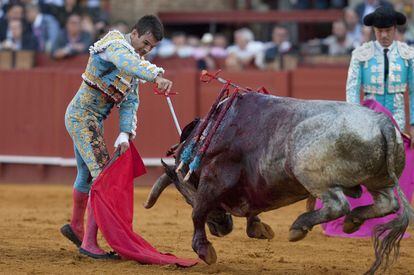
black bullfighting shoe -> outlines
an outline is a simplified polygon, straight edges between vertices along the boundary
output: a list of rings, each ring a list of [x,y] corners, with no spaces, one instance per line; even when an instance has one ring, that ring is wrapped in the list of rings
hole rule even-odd
[[[122,258],[119,255],[112,251],[104,254],[95,254],[90,252],[86,250],[81,247],[80,246],[79,251],[80,253],[91,258],[96,259],[109,259],[118,260]]]
[[[82,243],[82,241],[80,240],[72,229],[70,225],[71,224],[65,224],[65,225],[61,227],[60,231],[64,237],[65,237],[73,243],[78,247],[80,247]]]

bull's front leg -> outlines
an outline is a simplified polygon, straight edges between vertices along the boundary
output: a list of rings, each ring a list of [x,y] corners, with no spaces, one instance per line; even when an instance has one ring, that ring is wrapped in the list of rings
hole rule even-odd
[[[249,216],[251,217],[247,217],[247,224],[246,231],[247,235],[251,238],[264,239],[273,239],[274,237],[274,233],[271,227],[268,225],[262,222],[261,221],[258,216]]]
[[[217,258],[216,253],[212,245],[208,240],[206,235],[205,226],[206,221],[208,215],[211,210],[211,206],[209,205],[208,200],[197,199],[194,206],[192,216],[194,227],[194,233],[192,243],[192,247],[199,257],[208,264],[212,264],[216,262]]]
[[[198,254],[200,258],[208,264],[216,263],[217,257],[214,248],[208,240],[206,236],[205,225],[208,216],[211,211],[220,207],[220,203],[223,197],[230,196],[232,195],[232,187],[236,185],[240,176],[241,170],[239,162],[235,163],[230,162],[228,157],[230,153],[226,153],[218,156],[215,161],[211,161],[209,165],[204,167],[201,173],[196,195],[195,203],[193,207],[193,213],[194,233],[192,246],[194,251]],[[222,161],[219,160],[223,157]]]

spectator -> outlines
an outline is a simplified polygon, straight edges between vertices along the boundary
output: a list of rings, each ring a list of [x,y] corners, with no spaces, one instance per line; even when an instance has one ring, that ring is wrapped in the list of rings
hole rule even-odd
[[[254,36],[252,30],[245,28],[235,31],[234,36],[235,44],[230,46],[227,48],[228,56],[225,61],[226,67],[232,70],[240,70],[251,65],[256,56],[263,48],[263,44],[260,42],[254,41]]]
[[[187,37],[185,33],[183,32],[175,32],[177,33],[173,33],[171,39],[171,43],[166,43],[162,44],[158,50],[158,55],[161,57],[165,58],[175,56],[177,56],[181,58],[187,58],[192,56],[194,51],[193,47],[189,46],[187,43]]]
[[[399,3],[401,4],[396,4],[396,10],[406,14],[407,16],[406,28],[404,36],[407,44],[412,45],[414,44],[414,1],[410,1],[407,3],[408,2]]]
[[[377,7],[382,6],[388,8],[393,8],[393,5],[387,1],[383,0],[364,0],[364,1],[356,6],[355,10],[358,15],[360,23],[362,23],[363,18],[368,14],[374,12]]]
[[[284,54],[288,52],[292,49],[292,45],[289,39],[289,35],[288,31],[285,27],[281,26],[274,26],[272,33],[272,41],[264,45],[264,49],[259,53],[257,55],[255,61],[256,66],[261,69],[265,69],[269,63],[274,62],[279,57]]]
[[[56,14],[55,15],[56,10],[64,6],[64,0],[38,0],[41,11],[41,13],[47,14],[55,16]]]
[[[78,14],[82,14],[82,9],[77,0],[64,0],[64,5],[62,6],[54,6],[52,10],[53,15],[56,17],[59,22],[62,29],[65,25],[69,16],[74,13]]]
[[[217,59],[221,59],[226,58],[228,54],[226,49],[228,45],[228,42],[226,36],[220,33],[218,33],[214,35],[212,45],[210,52],[210,54],[213,58]]]
[[[13,20],[23,20],[24,18],[24,6],[19,3],[11,3],[13,4],[9,4],[7,8],[6,15],[1,18],[0,21],[0,41],[2,41],[11,36],[11,31],[10,31],[8,26],[10,21]],[[29,30],[28,25],[24,20],[23,23],[23,31],[25,32]]]
[[[195,44],[191,45],[194,47],[193,57],[197,60],[197,65],[198,69],[215,69],[215,65],[214,61],[210,55],[211,46],[213,41],[213,35],[210,33],[205,33],[199,41],[199,45],[195,47]]]
[[[87,12],[92,18],[94,22],[97,22],[101,20],[107,21],[108,17],[108,14],[104,11],[101,8],[101,0],[86,0],[86,8]]]
[[[97,35],[94,23],[92,17],[88,14],[83,14],[81,17],[81,28],[84,32],[88,33],[91,38],[92,41],[96,41]]]
[[[350,54],[354,48],[352,42],[347,35],[346,26],[344,22],[340,20],[333,23],[332,30],[332,35],[326,38],[321,42],[325,49],[323,51],[331,56],[335,56],[346,55]]]
[[[12,51],[26,50],[37,51],[37,43],[35,38],[30,33],[24,32],[23,28],[23,24],[21,20],[17,19],[9,20],[10,37],[0,43],[0,49],[5,50],[14,50]]]
[[[65,30],[61,32],[55,44],[52,49],[52,57],[59,59],[88,52],[88,47],[92,44],[92,40],[89,34],[81,30],[81,16],[77,14],[73,14],[68,17]]]
[[[95,23],[95,28],[97,36],[98,39],[102,38],[108,31],[109,30],[109,26],[107,21],[103,19],[101,19],[96,22]],[[129,31],[128,29],[127,34]]]
[[[365,26],[363,26],[361,31],[362,33],[362,37],[361,44],[368,42],[374,39],[374,35],[371,27]]]
[[[111,30],[115,30],[113,29],[120,31],[120,32],[125,34],[129,32],[129,28],[130,29],[128,25],[125,21],[119,20],[120,21],[116,21],[110,28]]]
[[[33,33],[37,41],[38,46],[38,50],[42,52],[46,52],[50,53],[52,46],[55,42],[58,36],[60,31],[58,22],[53,16],[46,14],[41,13],[38,5],[28,4],[26,7],[26,18],[29,24],[31,24],[32,33]]]
[[[9,2],[8,0],[0,0],[0,20],[5,14],[5,13],[7,6]]]
[[[403,42],[407,42],[406,35],[407,28],[403,26],[398,26],[396,29],[395,36],[395,40],[398,41]]]
[[[362,27],[360,23],[359,24],[359,19],[357,14],[354,10],[350,8],[346,8],[344,11],[344,20],[346,25],[348,38],[352,41],[354,48],[358,47],[361,44],[362,40]]]

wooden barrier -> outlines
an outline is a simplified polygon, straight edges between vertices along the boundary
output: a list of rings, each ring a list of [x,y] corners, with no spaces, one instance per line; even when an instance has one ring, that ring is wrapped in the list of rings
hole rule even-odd
[[[159,16],[164,24],[190,24],[213,23],[239,24],[254,23],[275,23],[286,22],[309,23],[333,22],[342,17],[343,13],[341,10],[333,9],[328,10],[303,10],[281,11],[268,11],[264,12],[252,11],[207,11],[193,12],[195,11],[188,12],[184,11],[164,12],[159,12]]]
[[[318,68],[308,69],[300,68],[291,72],[291,96],[296,98],[309,99],[314,99],[345,100],[345,92],[347,72],[347,68]]]

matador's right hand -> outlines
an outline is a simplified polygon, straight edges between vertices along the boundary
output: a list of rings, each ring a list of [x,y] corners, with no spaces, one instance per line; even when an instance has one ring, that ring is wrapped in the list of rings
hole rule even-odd
[[[159,75],[155,78],[155,82],[157,85],[157,89],[161,92],[165,93],[169,93],[172,87],[173,82]]]

